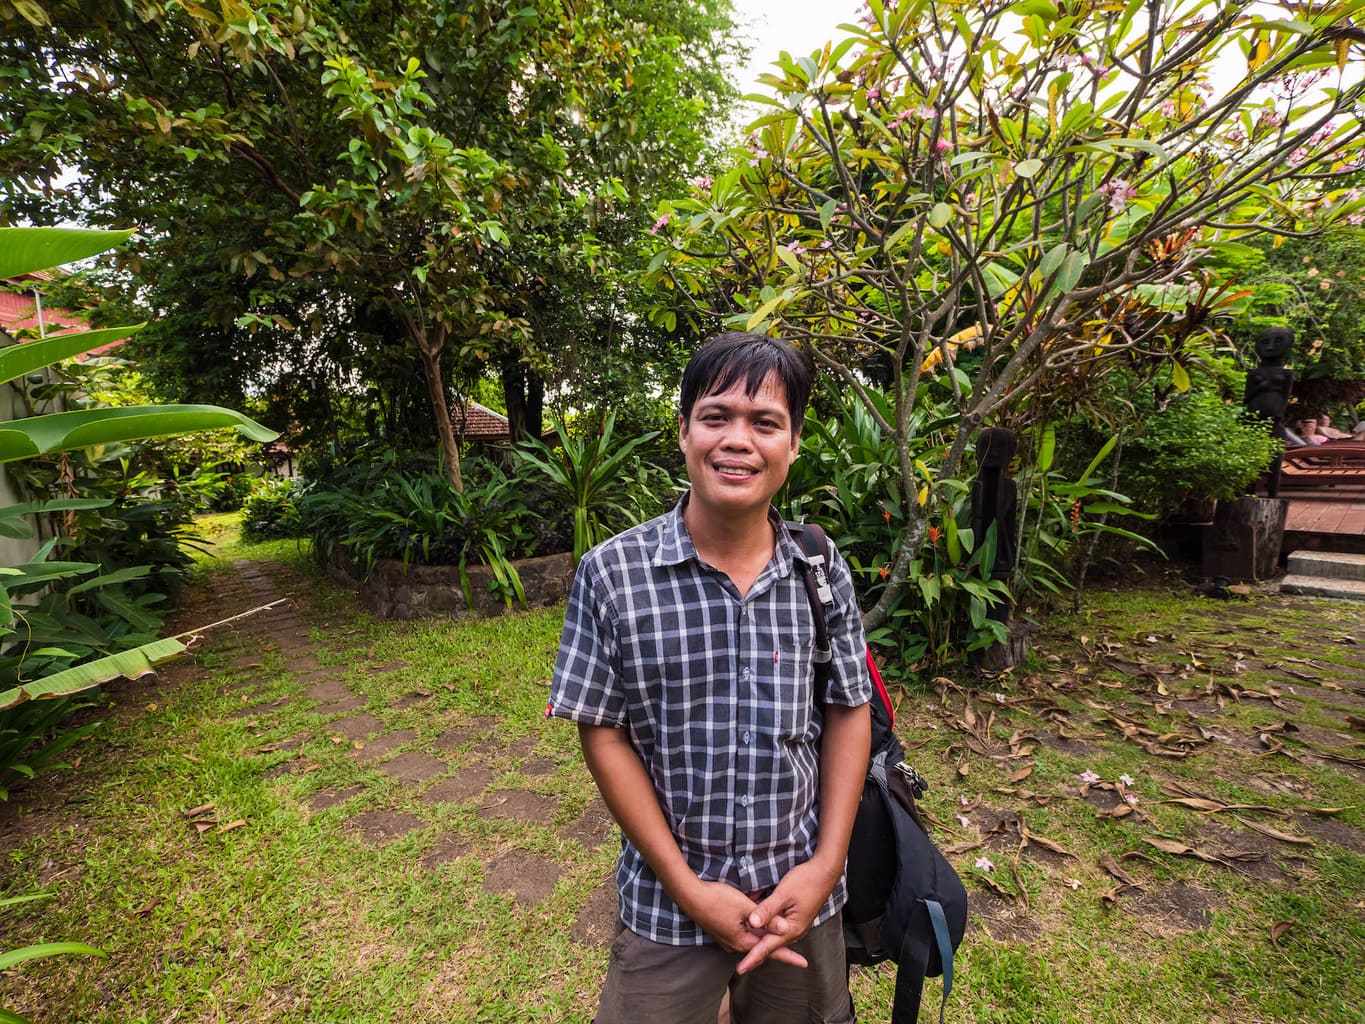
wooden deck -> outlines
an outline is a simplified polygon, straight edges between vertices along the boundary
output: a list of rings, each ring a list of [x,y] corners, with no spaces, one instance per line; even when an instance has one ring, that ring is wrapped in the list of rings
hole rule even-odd
[[[1287,516],[1282,555],[1298,549],[1336,551],[1350,553],[1365,553],[1365,494],[1355,496],[1337,495],[1311,495],[1285,494],[1291,501]]]

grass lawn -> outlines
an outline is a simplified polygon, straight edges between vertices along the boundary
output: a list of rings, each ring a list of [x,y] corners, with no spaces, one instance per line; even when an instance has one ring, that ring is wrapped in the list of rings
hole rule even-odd
[[[322,579],[293,542],[245,546],[222,519],[175,626],[190,629],[283,595],[290,603],[219,629],[158,679],[114,686],[97,732],[69,768],[46,775],[0,806],[0,897],[50,891],[53,900],[0,910],[0,951],[37,942],[78,939],[104,948],[109,957],[33,961],[0,976],[0,1005],[42,1022],[589,1022],[604,966],[614,907],[615,842],[567,724],[542,717],[562,612],[554,608],[479,622],[376,622]],[[1275,596],[1216,603],[1175,584],[1089,594],[1083,615],[1050,617],[1026,668],[989,680],[961,670],[897,692],[900,732],[932,787],[924,803],[969,889],[973,910],[948,1011],[953,1022],[1359,1022],[1365,1014],[1365,750],[1365,609]],[[888,1019],[892,975],[855,971],[854,992],[861,1021]],[[929,982],[923,1020],[934,1019],[940,988]]]

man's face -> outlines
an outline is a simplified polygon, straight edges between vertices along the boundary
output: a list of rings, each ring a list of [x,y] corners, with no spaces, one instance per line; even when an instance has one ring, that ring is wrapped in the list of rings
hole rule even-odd
[[[799,449],[799,426],[792,423],[780,378],[771,373],[753,397],[746,396],[743,379],[724,393],[703,396],[697,400],[687,421],[679,420],[681,446],[693,490],[689,507],[694,513],[724,515],[765,510],[783,483]]]

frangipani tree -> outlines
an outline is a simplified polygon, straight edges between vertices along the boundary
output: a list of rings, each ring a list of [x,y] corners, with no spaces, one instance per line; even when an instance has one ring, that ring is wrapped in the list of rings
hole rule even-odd
[[[1365,3],[1090,2],[870,0],[861,24],[845,26],[846,38],[806,58],[782,57],[757,100],[766,105],[735,165],[703,189],[663,207],[655,230],[664,241],[647,278],[663,297],[654,315],[711,319],[791,338],[807,345],[820,366],[857,394],[897,446],[906,523],[885,591],[866,617],[870,629],[880,625],[900,594],[939,497],[932,483],[957,473],[977,427],[1088,367],[1126,356],[1166,353],[1178,384],[1189,382],[1181,361],[1224,296],[1200,267],[1208,254],[1259,232],[1304,233],[1356,213],[1361,201],[1337,189],[1339,178],[1361,167],[1361,63],[1364,32],[1354,25]],[[916,466],[912,408],[923,377],[934,372],[950,392],[960,420],[937,467]],[[871,367],[887,379],[894,400],[887,416],[865,390]]]

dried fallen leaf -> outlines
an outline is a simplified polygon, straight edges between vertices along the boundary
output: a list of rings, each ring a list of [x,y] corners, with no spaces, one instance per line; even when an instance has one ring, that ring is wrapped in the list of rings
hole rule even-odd
[[[200,816],[214,809],[215,805],[213,802],[209,802],[183,812],[184,816],[191,818]]]
[[[1021,768],[1010,775],[1008,779],[1009,783],[1013,784],[1021,782],[1030,777],[1034,770],[1034,765],[1029,765]]]
[[[1280,939],[1297,923],[1296,918],[1291,920],[1275,922],[1271,927],[1270,934],[1272,944],[1278,948]]]
[[[1227,805],[1210,799],[1188,797],[1158,801],[1155,803],[1176,805],[1203,812],[1215,812],[1227,809]]]
[[[244,826],[247,824],[246,819],[239,819],[237,820],[219,827],[218,832],[221,833],[231,831]]]
[[[946,856],[956,856],[979,848],[985,845],[985,839],[981,840],[948,845],[941,848],[941,852]]]
[[[1351,808],[1347,807],[1304,807],[1303,810],[1310,814],[1318,816],[1336,816]]]
[[[1115,879],[1129,887],[1140,887],[1138,882],[1128,873],[1115,862],[1111,854],[1106,851],[1101,857],[1100,866]]]
[[[182,753],[180,756],[184,759],[192,763],[197,764],[203,763],[201,759],[193,755]]]
[[[216,821],[198,821],[194,823],[194,827],[197,833],[202,834],[214,828]]]
[[[1234,819],[1246,827],[1280,841],[1300,845],[1316,845],[1314,840],[1307,837],[1285,833],[1266,825],[1246,819],[1239,815],[1233,815]]]

